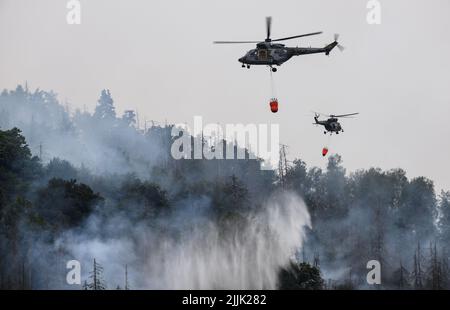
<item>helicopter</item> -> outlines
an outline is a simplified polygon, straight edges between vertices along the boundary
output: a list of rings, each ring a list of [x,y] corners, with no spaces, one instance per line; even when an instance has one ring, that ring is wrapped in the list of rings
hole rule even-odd
[[[272,17],[266,17],[266,28],[267,36],[264,41],[214,41],[213,44],[228,44],[251,43],[256,43],[256,48],[249,51],[242,57],[238,59],[244,69],[246,67],[249,69],[251,65],[268,65],[274,73],[278,69],[272,66],[280,66],[294,56],[309,54],[322,53],[328,56],[332,50],[336,47],[343,52],[344,47],[337,42],[339,35],[335,34],[333,42],[322,48],[304,47],[287,47],[283,44],[279,43],[272,43],[275,42],[290,40],[296,38],[311,36],[320,34],[323,32],[315,32],[299,35],[275,39],[271,39],[271,33]]]
[[[344,118],[360,114],[358,113],[354,113],[339,115],[328,115],[316,112],[314,112],[315,114],[314,118],[315,122],[314,125],[320,125],[324,126],[325,129],[324,134],[327,134],[327,132],[339,134],[340,132],[344,132],[344,131],[341,125],[338,121],[338,118]],[[320,121],[319,118],[320,115],[322,115],[329,118],[326,120]]]

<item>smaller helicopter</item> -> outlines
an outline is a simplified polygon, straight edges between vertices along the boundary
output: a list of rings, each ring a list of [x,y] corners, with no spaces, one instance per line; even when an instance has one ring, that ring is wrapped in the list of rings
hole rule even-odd
[[[315,114],[314,119],[315,121],[314,125],[321,125],[325,127],[324,135],[328,133],[327,132],[339,134],[339,132],[344,132],[344,131],[341,125],[338,120],[338,118],[347,118],[358,114],[360,113],[356,113],[337,115],[328,115],[316,112],[314,112]],[[320,115],[322,115],[329,118],[326,120],[320,121],[319,118]]]

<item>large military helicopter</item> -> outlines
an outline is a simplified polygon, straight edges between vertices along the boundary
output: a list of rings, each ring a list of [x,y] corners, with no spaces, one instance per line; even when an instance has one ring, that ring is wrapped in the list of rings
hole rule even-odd
[[[360,113],[355,113],[339,115],[328,115],[316,112],[314,112],[315,114],[314,118],[315,122],[314,125],[321,125],[325,127],[324,135],[328,133],[327,132],[339,134],[339,132],[344,132],[344,131],[341,125],[338,121],[338,118],[345,118],[353,116],[358,114]],[[329,118],[326,120],[322,121],[318,120],[320,115],[322,115]]]
[[[322,48],[302,47],[287,47],[283,44],[272,42],[277,42],[297,38],[321,34],[323,32],[316,32],[293,36],[276,39],[270,39],[272,19],[271,17],[266,17],[266,28],[267,36],[264,41],[214,41],[213,44],[225,44],[248,43],[256,43],[256,49],[249,50],[246,55],[237,60],[242,63],[242,67],[250,68],[250,65],[266,65],[271,67],[272,71],[276,72],[277,68],[273,67],[274,65],[279,66],[294,56],[309,54],[322,53],[327,55],[337,46],[341,51],[345,48],[337,42],[339,36],[335,33],[334,41]]]

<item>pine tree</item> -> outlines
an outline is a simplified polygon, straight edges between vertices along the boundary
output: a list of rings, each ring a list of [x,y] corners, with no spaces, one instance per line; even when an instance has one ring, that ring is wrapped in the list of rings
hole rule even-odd
[[[417,250],[414,255],[414,270],[413,274],[414,282],[414,288],[417,289],[422,289],[423,287],[423,282],[422,280],[423,276],[421,263],[422,259],[420,247],[420,243],[418,243]]]
[[[450,272],[449,274],[448,255],[444,252],[446,252],[445,249],[443,249],[441,255],[441,269],[442,289],[449,289],[449,278]]]
[[[400,261],[400,266],[399,283],[399,288],[404,288],[405,284],[404,273],[404,269],[401,262]]]
[[[313,266],[317,268],[320,268],[320,257],[319,253],[315,253],[314,256]]]
[[[434,246],[430,241],[430,265],[429,263],[427,282],[427,287],[434,290],[438,290],[442,289],[442,270],[441,263],[438,258],[437,247],[435,241]]]
[[[87,285],[88,289],[95,290],[104,290],[106,289],[106,285],[103,279],[103,267],[99,264],[97,263],[95,258],[94,257],[93,265],[93,269],[90,273],[89,279],[90,278],[92,282]]]
[[[441,193],[439,197],[439,211],[441,215],[438,222],[440,233],[440,237],[444,244],[449,244],[450,240],[450,191],[441,191]]]
[[[393,276],[394,283],[398,289],[408,289],[410,288],[409,277],[410,279],[409,272],[403,265],[402,261],[400,261],[400,265],[398,269],[394,271]]]

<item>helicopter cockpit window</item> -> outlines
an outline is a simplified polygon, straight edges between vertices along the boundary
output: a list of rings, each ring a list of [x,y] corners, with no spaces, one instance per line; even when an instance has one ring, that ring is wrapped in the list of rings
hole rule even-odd
[[[268,56],[268,50],[266,49],[259,49],[258,52],[258,59],[261,60],[267,60]]]

